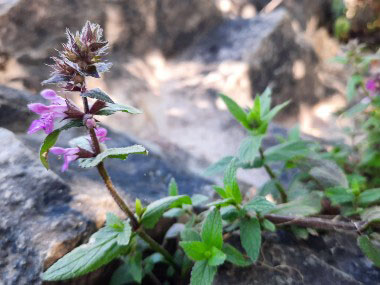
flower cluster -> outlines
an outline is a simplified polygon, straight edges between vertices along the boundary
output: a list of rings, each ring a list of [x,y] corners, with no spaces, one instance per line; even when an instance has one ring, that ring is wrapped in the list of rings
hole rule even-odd
[[[375,75],[369,79],[368,80],[366,83],[366,88],[370,93],[371,96],[379,95],[380,93],[380,74],[377,74]]]
[[[59,84],[65,89],[69,91],[85,91],[85,77],[88,76],[99,78],[99,73],[108,71],[112,64],[107,62],[102,61],[102,56],[105,55],[109,46],[107,41],[102,40],[102,35],[103,31],[98,24],[94,24],[87,21],[87,22],[80,33],[78,32],[74,35],[67,28],[66,32],[67,38],[67,43],[63,45],[64,50],[59,53],[59,57],[53,57],[55,64],[51,66],[54,70],[52,73],[50,78],[42,82],[42,84]]]

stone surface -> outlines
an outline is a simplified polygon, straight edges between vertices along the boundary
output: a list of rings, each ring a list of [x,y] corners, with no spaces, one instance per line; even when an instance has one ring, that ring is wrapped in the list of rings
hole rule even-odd
[[[119,18],[118,23],[120,27],[119,36],[115,44],[116,48],[131,51],[136,54],[141,54],[157,46],[166,56],[177,53],[192,42],[195,37],[205,31],[211,28],[220,21],[221,17],[212,1],[192,0],[179,1],[173,0],[149,1],[151,0],[135,0],[129,1],[116,1],[110,4],[110,9],[117,9],[119,12],[112,10]]]
[[[43,269],[50,265],[58,258],[82,242],[94,229],[94,223],[71,207],[72,198],[69,187],[58,176],[51,172],[47,172],[40,164],[35,153],[33,153],[15,137],[13,133],[0,127],[0,213],[1,217],[0,226],[0,283],[5,285],[22,284],[41,284],[40,275]]]
[[[26,131],[34,116],[27,108],[27,104],[30,103],[33,95],[31,93],[17,90],[15,89],[0,85],[0,127],[4,127],[15,132],[24,132]]]
[[[312,47],[299,35],[294,30],[288,13],[283,9],[279,9],[269,14],[255,17],[251,19],[236,19],[226,21],[208,34],[204,38],[191,52],[192,59],[207,62],[209,66],[219,65],[227,61],[246,63],[248,75],[251,88],[251,93],[253,97],[257,92],[262,93],[267,86],[272,86],[274,103],[277,104],[289,99],[293,101],[288,110],[292,108],[296,112],[301,102],[314,103],[325,94],[317,75],[316,70],[318,63],[318,59]]]
[[[258,261],[255,265],[244,268],[233,267],[229,265],[225,265],[219,270],[214,283],[215,285],[234,284],[242,285],[255,284],[268,284],[285,285],[308,284],[312,285],[327,284],[347,285],[366,284],[380,284],[380,270],[375,267],[365,258],[356,244],[355,236],[345,233],[333,233],[327,234],[317,237],[311,237],[306,241],[296,240],[292,234],[280,230],[277,234],[264,234],[262,253]],[[238,237],[231,242],[238,246],[239,244]]]

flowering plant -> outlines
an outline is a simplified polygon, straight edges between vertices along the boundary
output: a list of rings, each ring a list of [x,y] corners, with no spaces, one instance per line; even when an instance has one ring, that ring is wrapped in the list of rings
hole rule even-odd
[[[107,130],[99,126],[101,116],[108,116],[120,111],[132,114],[141,113],[137,108],[115,103],[108,94],[98,88],[87,90],[86,76],[98,77],[112,66],[103,60],[109,44],[102,39],[102,30],[98,25],[87,22],[81,32],[74,35],[67,29],[67,43],[63,45],[64,49],[54,61],[52,76],[43,84],[57,84],[66,91],[79,92],[83,102],[83,109],[78,107],[52,90],[45,90],[40,94],[52,104],[48,106],[38,103],[28,105],[29,109],[42,116],[31,124],[28,132],[32,134],[41,130],[47,134],[40,151],[41,162],[48,169],[48,153],[65,157],[61,171],[68,171],[69,164],[75,161],[83,168],[96,167],[109,193],[128,218],[122,219],[111,213],[107,214],[105,226],[92,235],[88,243],[80,246],[67,254],[46,270],[42,278],[47,281],[64,280],[77,277],[93,271],[117,258],[124,262],[113,274],[111,284],[121,284],[135,282],[160,283],[155,274],[155,264],[160,263],[167,271],[167,279],[175,283],[185,279],[196,285],[211,284],[219,266],[227,262],[237,266],[251,266],[259,259],[261,247],[261,236],[264,231],[275,231],[279,226],[289,230],[302,239],[311,234],[318,234],[317,230],[344,230],[358,234],[358,242],[363,251],[376,265],[380,267],[380,251],[376,244],[379,217],[380,189],[366,187],[380,184],[375,178],[367,174],[368,184],[358,185],[357,172],[342,171],[345,167],[336,156],[336,152],[327,152],[317,143],[302,139],[298,130],[293,128],[285,137],[278,137],[279,144],[266,148],[262,147],[271,121],[289,102],[271,108],[271,92],[268,88],[263,94],[256,96],[252,108],[245,110],[229,97],[220,95],[232,115],[248,132],[235,156],[225,157],[207,169],[207,174],[224,173],[223,185],[213,187],[220,199],[209,201],[209,197],[197,194],[193,196],[181,195],[174,179],[169,183],[168,196],[145,206],[136,198],[134,212],[114,186],[102,162],[106,159],[125,159],[132,154],[148,154],[141,144],[119,148],[107,148]],[[270,178],[251,200],[242,194],[236,175],[239,169],[249,170],[253,168],[264,168]],[[147,229],[154,229],[162,216],[178,220],[166,231],[165,240],[174,239],[176,246],[170,249],[156,241],[147,233]],[[56,146],[60,133],[74,127],[86,128],[89,135],[73,139],[69,149]],[[371,77],[366,85],[371,94],[373,105],[373,116],[379,123],[378,77]],[[283,173],[297,170],[292,182],[286,186],[280,179]],[[233,246],[227,237],[239,232],[242,252]],[[334,219],[327,218],[322,214],[338,206],[338,216]],[[380,136],[374,138],[369,144],[379,144]],[[61,127],[55,128],[56,119],[61,119]],[[348,220],[342,220],[341,216],[348,216]]]

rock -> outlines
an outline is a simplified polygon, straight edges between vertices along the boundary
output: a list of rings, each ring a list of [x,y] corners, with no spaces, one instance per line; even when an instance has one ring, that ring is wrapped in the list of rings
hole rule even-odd
[[[14,132],[25,132],[34,117],[32,113],[28,110],[27,105],[30,101],[33,95],[27,92],[21,91],[15,89],[0,85],[0,127],[4,127]]]
[[[243,66],[243,74],[249,79],[251,96],[263,92],[267,86],[272,86],[273,91],[274,105],[290,99],[293,103],[287,108],[297,113],[300,103],[315,103],[320,98],[324,96],[324,89],[319,80],[316,71],[318,64],[318,58],[310,44],[294,31],[289,14],[283,9],[279,9],[269,14],[257,16],[251,19],[236,19],[228,20],[210,32],[192,49],[187,54],[186,58],[207,63],[207,68],[215,70],[223,64],[240,62]],[[232,67],[229,72],[236,72]],[[229,69],[224,69],[227,74]],[[226,84],[222,81],[220,85]]]
[[[80,29],[85,24],[86,20],[94,21],[104,26],[105,14],[104,1],[100,0],[71,0],[63,2],[59,0],[38,0],[34,1],[22,0],[6,0],[4,6],[0,8],[0,54],[6,54],[9,59],[7,63],[3,64],[5,67],[4,73],[9,73],[13,80],[20,81],[28,88],[35,89],[40,89],[40,80],[47,78],[50,71],[48,67],[43,65],[43,63],[52,63],[48,59],[51,55],[56,55],[55,49],[61,49],[61,44],[66,41],[65,32],[66,27],[74,31]],[[15,75],[17,69],[21,69]]]
[[[231,284],[245,285],[246,284],[309,284],[313,285],[322,284],[339,284],[344,285],[353,284],[378,284],[380,281],[380,271],[365,258],[356,244],[356,239],[354,235],[339,233],[334,233],[324,234],[318,237],[311,237],[306,241],[296,240],[293,235],[288,232],[278,231],[277,234],[264,234],[262,253],[258,261],[255,265],[244,268],[237,267],[226,264],[218,271],[214,284],[218,285]],[[237,238],[232,241],[237,247],[240,243]]]
[[[60,257],[82,242],[94,229],[94,224],[87,218],[71,207],[72,197],[68,185],[54,173],[45,171],[37,159],[37,155],[29,150],[10,131],[0,128],[0,212],[1,216],[0,227],[0,276],[1,284],[7,285],[16,284],[41,284],[40,275],[43,269],[49,266]]]
[[[193,0],[179,1],[173,0],[151,1],[147,0],[141,1],[131,0],[133,1],[118,1],[110,4],[111,9],[116,9],[115,14],[117,14],[119,19],[117,24],[121,27],[119,32],[119,36],[115,44],[116,48],[129,51],[140,55],[153,47],[157,47],[166,55],[171,55],[181,50],[192,42],[196,36],[211,28],[220,21],[221,17],[212,1]]]

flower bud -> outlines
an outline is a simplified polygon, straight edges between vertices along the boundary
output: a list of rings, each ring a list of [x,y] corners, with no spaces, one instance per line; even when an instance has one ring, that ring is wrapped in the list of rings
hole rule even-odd
[[[96,122],[94,118],[93,118],[91,114],[85,114],[83,118],[83,122],[85,126],[89,129],[92,129],[96,127]]]

